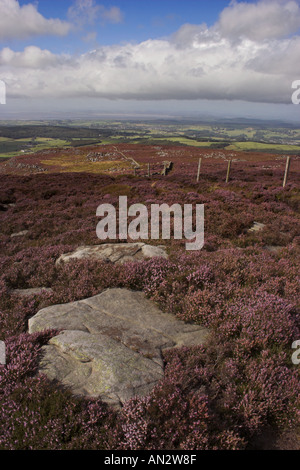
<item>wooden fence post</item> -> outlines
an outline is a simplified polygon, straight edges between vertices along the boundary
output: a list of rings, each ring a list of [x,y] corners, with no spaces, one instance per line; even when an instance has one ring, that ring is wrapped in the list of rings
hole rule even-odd
[[[289,172],[290,168],[291,158],[292,157],[288,156],[286,162],[285,172],[284,176],[283,185],[283,189],[286,185],[288,180]]]
[[[231,166],[231,162],[233,161],[229,160],[228,163],[227,174],[226,179],[226,183],[230,182],[229,181],[230,172]]]
[[[201,166],[202,158],[199,158],[198,168],[197,177],[197,182],[199,182],[200,176]]]

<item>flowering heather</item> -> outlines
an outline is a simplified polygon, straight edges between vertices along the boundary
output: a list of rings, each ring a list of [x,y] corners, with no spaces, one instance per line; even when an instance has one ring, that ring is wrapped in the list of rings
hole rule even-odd
[[[105,427],[108,421],[113,419],[113,415],[104,404],[97,400],[87,402],[76,399],[68,392],[50,384],[45,377],[36,373],[41,346],[47,342],[57,332],[51,331],[32,335],[22,334],[17,337],[12,337],[6,342],[8,367],[0,367],[1,388],[0,393],[0,449],[10,449],[14,450],[23,449],[68,449],[73,447],[73,440],[79,447],[96,448],[105,448]]]
[[[196,156],[183,163],[185,148],[177,148],[174,169],[167,178],[123,175],[115,176],[79,174],[0,175],[0,203],[5,209],[0,212],[0,339],[6,342],[7,366],[0,366],[0,449],[179,449],[186,450],[209,449],[248,449],[270,428],[278,432],[299,427],[299,367],[291,363],[292,343],[300,338],[300,303],[299,262],[300,256],[299,205],[300,198],[294,172],[286,189],[282,188],[282,168],[276,168],[265,178],[261,162],[255,160],[233,164],[230,183],[225,185],[226,162],[205,160],[199,185],[195,181],[197,162]],[[179,319],[204,325],[212,331],[205,347],[183,348],[164,351],[165,376],[147,397],[136,397],[126,403],[120,411],[113,410],[99,400],[79,399],[36,372],[41,348],[55,332],[28,335],[28,319],[45,306],[79,300],[99,293],[108,287],[124,287],[142,291],[164,310],[173,313]],[[200,252],[187,253],[183,242],[156,240],[155,245],[166,244],[170,255],[168,260],[158,259],[122,265],[83,260],[74,260],[62,265],[54,264],[59,256],[82,245],[99,244],[96,234],[96,209],[102,201],[117,205],[119,195],[128,195],[128,204],[175,203],[205,204],[205,246]],[[53,289],[37,295],[20,296],[14,290],[44,287]],[[255,221],[266,226],[259,232],[248,232]],[[146,164],[150,149],[145,146],[140,150]]]

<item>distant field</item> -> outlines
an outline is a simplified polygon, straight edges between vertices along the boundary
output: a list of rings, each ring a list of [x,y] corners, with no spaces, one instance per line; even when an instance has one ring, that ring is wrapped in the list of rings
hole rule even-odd
[[[295,153],[300,153],[300,146],[293,145],[271,144],[267,144],[255,142],[236,142],[225,148],[228,150],[232,150],[239,151],[239,150],[246,151],[252,151],[250,150],[259,151],[276,152],[276,153],[280,152]]]
[[[211,142],[200,142],[195,140],[189,139],[182,137],[166,137],[160,139],[164,141],[166,140],[173,143],[178,143],[189,146],[202,147],[210,147],[214,144]],[[160,140],[156,138],[155,140]]]
[[[263,123],[231,121],[210,123],[159,120],[147,121],[129,121],[101,120],[29,121],[0,121],[0,158],[8,158],[24,154],[29,154],[46,149],[117,144],[170,145],[174,144],[196,148],[218,148],[233,151],[249,151],[268,152],[276,154],[300,154],[300,128],[285,125],[279,126]]]
[[[30,138],[16,139],[9,139],[4,137],[0,137],[0,158],[6,157],[4,158],[15,156],[21,153],[29,153],[49,148],[62,147],[70,145],[70,142],[64,140],[40,137],[36,138],[34,141]]]

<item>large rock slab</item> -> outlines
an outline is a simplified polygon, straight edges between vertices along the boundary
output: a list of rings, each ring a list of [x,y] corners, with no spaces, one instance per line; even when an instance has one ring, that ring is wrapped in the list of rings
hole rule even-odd
[[[93,246],[84,246],[78,247],[75,251],[61,255],[56,262],[57,265],[61,263],[67,262],[73,259],[97,259],[109,262],[122,264],[129,261],[141,261],[145,259],[149,259],[155,257],[162,257],[166,259],[168,258],[165,247],[161,246],[153,246],[142,243],[116,243],[114,244],[105,244]]]
[[[178,320],[172,315],[163,312],[141,292],[136,292],[125,289],[108,289],[99,295],[83,300],[62,305],[51,306],[41,310],[29,320],[29,333],[51,329],[62,330],[60,334],[51,339],[42,349],[43,354],[40,364],[40,371],[44,373],[51,379],[59,380],[62,384],[70,388],[74,394],[82,396],[100,397],[108,403],[119,406],[127,400],[137,395],[141,396],[150,392],[154,386],[164,376],[164,366],[161,354],[165,349],[182,346],[200,345],[204,343],[208,334],[208,330],[199,326]]]

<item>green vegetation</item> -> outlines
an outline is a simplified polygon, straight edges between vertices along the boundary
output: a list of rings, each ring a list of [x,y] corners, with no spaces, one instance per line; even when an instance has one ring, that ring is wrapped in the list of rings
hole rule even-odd
[[[236,142],[227,147],[226,146],[227,150],[244,151],[253,151],[277,153],[285,152],[286,153],[296,153],[300,151],[300,146],[287,145],[267,143],[254,142],[248,141],[250,142]]]
[[[0,157],[10,157],[23,153],[30,153],[56,147],[76,147],[102,144],[116,144],[125,143],[151,145],[178,145],[208,148],[222,148],[235,151],[253,151],[292,154],[300,154],[300,128],[285,123],[263,122],[247,120],[225,120],[217,122],[204,122],[155,120],[151,121],[113,121],[109,120],[89,121],[69,120],[61,121],[1,121],[0,128]]]

